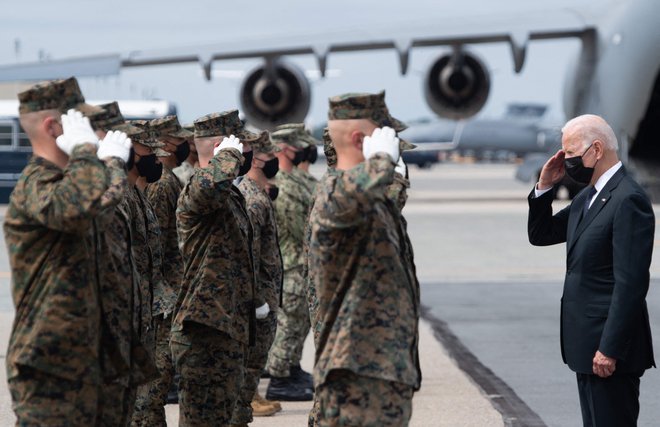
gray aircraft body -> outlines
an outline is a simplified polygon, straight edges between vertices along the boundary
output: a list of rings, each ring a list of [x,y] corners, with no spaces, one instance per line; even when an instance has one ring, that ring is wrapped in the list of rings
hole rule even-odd
[[[259,128],[270,129],[281,123],[304,120],[309,110],[311,91],[310,84],[301,69],[285,60],[291,56],[310,56],[315,57],[321,77],[326,74],[328,57],[335,52],[394,50],[397,54],[402,75],[408,72],[413,49],[446,45],[450,51],[438,58],[428,69],[422,88],[429,107],[441,117],[457,120],[467,119],[480,111],[488,98],[491,83],[488,69],[480,59],[468,49],[471,45],[504,43],[510,47],[515,72],[523,70],[528,46],[533,41],[559,39],[579,39],[582,47],[568,69],[563,97],[565,117],[588,113],[600,114],[611,124],[621,143],[621,155],[656,200],[660,199],[660,119],[660,57],[654,53],[660,43],[660,26],[656,24],[660,11],[660,2],[649,0],[611,0],[586,7],[510,17],[486,17],[482,21],[431,22],[427,25],[403,26],[395,31],[388,29],[311,35],[307,37],[277,37],[248,40],[228,40],[214,44],[146,51],[140,51],[0,66],[0,81],[31,81],[55,78],[114,75],[124,68],[187,63],[199,63],[207,79],[211,79],[213,63],[217,61],[260,57],[264,63],[248,73],[241,86],[239,97],[242,110],[248,122]],[[482,132],[490,125],[483,122],[474,127]]]

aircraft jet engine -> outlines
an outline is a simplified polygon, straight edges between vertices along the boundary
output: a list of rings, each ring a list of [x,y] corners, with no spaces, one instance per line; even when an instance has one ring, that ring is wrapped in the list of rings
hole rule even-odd
[[[239,96],[241,108],[245,115],[247,122],[258,128],[271,130],[281,124],[304,121],[310,106],[310,85],[302,70],[290,63],[278,60],[269,62],[250,71],[242,84]]]
[[[490,82],[489,74],[482,62],[474,55],[458,49],[454,53],[441,56],[433,64],[425,76],[423,89],[426,100],[430,108],[439,116],[457,120],[471,117],[481,110],[489,96]]]

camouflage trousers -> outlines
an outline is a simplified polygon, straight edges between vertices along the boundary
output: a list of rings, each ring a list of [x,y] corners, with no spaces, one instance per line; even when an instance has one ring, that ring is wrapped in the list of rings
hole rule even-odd
[[[136,387],[130,387],[117,381],[112,383],[104,385],[99,399],[98,420],[99,427],[116,427],[129,425],[133,414],[137,391]]]
[[[248,348],[248,353],[246,365],[245,380],[233,414],[232,424],[236,424],[249,423],[253,421],[251,402],[257,390],[261,376],[265,368],[269,352],[275,336],[277,322],[275,313],[271,312],[265,319],[257,320],[256,327],[256,341],[254,346]]]
[[[94,426],[97,421],[97,414],[99,402],[99,385],[84,383],[80,380],[74,381],[68,380],[25,366],[21,366],[17,377],[11,378],[8,382],[14,410],[17,420],[16,427],[27,427]]]
[[[273,376],[280,377],[289,377],[291,366],[299,365],[302,355],[304,342],[310,329],[310,320],[308,300],[302,276],[302,268],[287,270],[284,275],[284,282],[282,298],[282,304],[277,313],[277,328],[275,338],[270,351],[267,367],[268,372]]]
[[[172,333],[171,345],[177,371],[180,375],[179,390],[179,406],[180,410],[179,427],[197,426],[223,426],[229,424],[244,381],[246,345],[229,337],[227,334],[200,324],[190,322],[185,324],[184,330]]]
[[[172,384],[174,375],[174,369],[170,347],[171,317],[165,318],[162,314],[154,318],[154,323],[156,339],[156,346],[154,354],[156,366],[159,372],[159,378],[138,387],[134,410],[131,423],[132,427],[157,427],[166,426],[166,422],[164,406],[166,405],[168,392]]]
[[[317,388],[319,406],[318,427],[353,426],[373,427],[392,426],[408,426],[409,420],[412,414],[412,404],[413,388],[409,385],[367,377],[359,376],[348,370],[335,370],[330,372],[325,382]]]
[[[308,416],[308,427],[317,427],[319,418],[320,407],[319,394],[315,389],[313,399],[313,405]]]

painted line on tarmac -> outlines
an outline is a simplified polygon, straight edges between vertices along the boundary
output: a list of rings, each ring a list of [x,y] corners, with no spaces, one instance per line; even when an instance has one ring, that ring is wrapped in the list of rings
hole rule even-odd
[[[476,356],[470,351],[450,329],[446,322],[433,316],[427,307],[422,305],[421,316],[431,324],[435,336],[443,346],[462,371],[466,373],[481,389],[483,393],[489,400],[493,406],[502,416],[505,426],[510,427],[547,427],[541,418],[516,394],[514,390],[491,370],[480,362]]]

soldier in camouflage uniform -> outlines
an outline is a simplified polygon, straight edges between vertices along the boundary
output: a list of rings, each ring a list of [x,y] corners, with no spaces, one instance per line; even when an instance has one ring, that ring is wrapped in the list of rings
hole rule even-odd
[[[162,174],[163,167],[158,158],[168,157],[169,153],[163,150],[164,144],[155,140],[148,121],[134,121],[130,123],[142,128],[143,132],[134,136],[133,159],[129,163],[128,179],[130,186],[127,198],[131,219],[131,247],[138,278],[138,283],[134,293],[134,327],[139,337],[157,366],[163,362],[157,359],[157,337],[162,336],[163,325],[156,320],[173,311],[177,293],[166,284],[163,271],[163,252],[160,227],[155,211],[144,193],[147,185],[158,181]],[[150,384],[143,384],[138,387],[131,424],[135,426],[152,425],[146,415],[151,409]]]
[[[293,168],[291,173],[299,177],[306,185],[310,193],[313,194],[318,181],[314,176],[309,173],[309,168],[311,164],[315,163],[317,156],[316,148],[319,143],[319,141],[314,138],[309,131],[305,129],[304,124],[300,123],[296,124],[288,124],[282,125],[277,128],[278,130],[285,129],[298,129],[299,140],[302,146],[301,153],[297,153],[297,157],[293,160],[295,168]]]
[[[174,371],[169,343],[171,326],[171,317],[180,287],[183,273],[183,264],[179,250],[176,226],[176,205],[182,186],[172,170],[178,164],[187,158],[189,143],[185,140],[191,136],[190,132],[182,129],[176,116],[169,116],[153,120],[147,125],[149,141],[160,143],[160,155],[158,159],[162,165],[161,179],[147,185],[144,193],[157,219],[160,231],[160,245],[162,252],[163,295],[169,296],[162,301],[161,309],[154,316],[153,320],[156,333],[155,361],[160,373],[160,377],[141,388],[136,406],[138,409],[133,416],[133,426],[161,426],[166,424],[164,405],[166,404],[168,392],[173,383]]]
[[[266,365],[269,351],[275,336],[277,320],[276,313],[280,303],[282,280],[282,259],[279,246],[273,205],[266,190],[268,180],[274,178],[278,171],[278,160],[274,155],[281,150],[270,141],[268,132],[263,132],[260,138],[251,144],[254,153],[252,167],[238,187],[244,197],[253,230],[253,255],[256,274],[255,298],[257,309],[256,333],[255,346],[250,348],[248,352],[245,380],[232,422],[233,426],[252,422],[252,415],[249,411],[251,405],[254,416],[264,416],[271,415],[282,409],[279,403],[268,401],[259,396],[257,389],[260,378]]]
[[[6,358],[9,387],[18,425],[58,426],[63,425],[94,425],[97,420],[99,388],[103,381],[101,358],[102,331],[107,331],[100,301],[99,267],[99,232],[96,221],[119,202],[116,192],[108,192],[110,175],[120,182],[126,178],[122,168],[109,171],[128,156],[125,135],[103,141],[97,153],[98,140],[87,119],[77,109],[87,114],[100,113],[101,109],[86,104],[75,78],[38,84],[19,94],[19,119],[31,143],[34,155],[23,171],[11,196],[4,227],[13,279],[12,294],[16,312]],[[107,337],[103,348],[117,348],[117,344]],[[123,158],[116,162],[111,157]]]
[[[157,375],[157,369],[143,344],[139,341],[137,331],[133,331],[133,295],[137,279],[131,255],[131,238],[130,234],[131,220],[127,194],[130,190],[129,184],[125,177],[125,162],[113,157],[106,162],[110,171],[121,170],[123,179],[119,180],[116,176],[109,175],[110,186],[106,194],[118,193],[119,204],[100,220],[99,229],[104,230],[100,235],[100,247],[103,261],[100,265],[101,301],[109,336],[119,345],[117,351],[113,353],[102,344],[104,360],[103,371],[105,383],[100,397],[98,425],[103,426],[127,426],[130,422],[135,402],[137,385],[144,383]],[[126,124],[116,102],[100,105],[105,112],[92,116],[91,123],[99,138],[105,138],[108,131],[121,131],[132,137],[142,132],[139,128]],[[117,363],[112,363],[116,358],[120,360],[123,370],[116,367]],[[110,162],[118,162],[112,168]]]
[[[313,399],[313,383],[300,366],[304,341],[310,328],[305,286],[303,279],[303,249],[304,231],[312,199],[309,188],[300,174],[295,172],[295,165],[302,161],[305,148],[309,145],[307,135],[302,124],[283,125],[271,135],[273,141],[283,150],[277,154],[281,168],[275,180],[279,191],[277,199],[274,204],[280,244],[284,265],[284,279],[282,303],[278,312],[278,322],[276,336],[270,351],[267,369],[271,377],[266,396],[270,400],[304,401]]]
[[[310,218],[311,234],[308,259],[309,281],[317,299],[316,319],[319,326],[314,375],[317,386],[318,412],[317,426],[342,424],[372,426],[407,425],[412,411],[412,395],[421,381],[417,352],[419,304],[419,288],[415,273],[411,248],[398,202],[401,192],[392,191],[396,162],[399,158],[399,142],[394,133],[404,126],[390,115],[384,102],[384,93],[374,94],[348,94],[330,99],[329,130],[337,156],[337,168],[321,180]]]
[[[190,137],[186,139],[189,144],[190,152],[186,160],[181,163],[180,165],[173,169],[174,174],[179,178],[182,186],[185,186],[194,172],[194,168],[198,166],[199,163],[196,148],[194,142],[194,123],[181,126],[186,130],[190,132]]]
[[[184,277],[174,316],[171,345],[177,371],[180,375],[179,389],[180,425],[227,425],[230,421],[244,381],[245,362],[248,346],[254,344],[255,332],[255,275],[252,252],[253,232],[243,196],[233,184],[234,178],[246,174],[251,165],[252,155],[248,144],[259,137],[243,128],[236,109],[228,112],[210,114],[195,121],[195,142],[200,160],[200,166],[183,190],[179,199],[177,211],[177,222],[179,241],[184,263]]]

